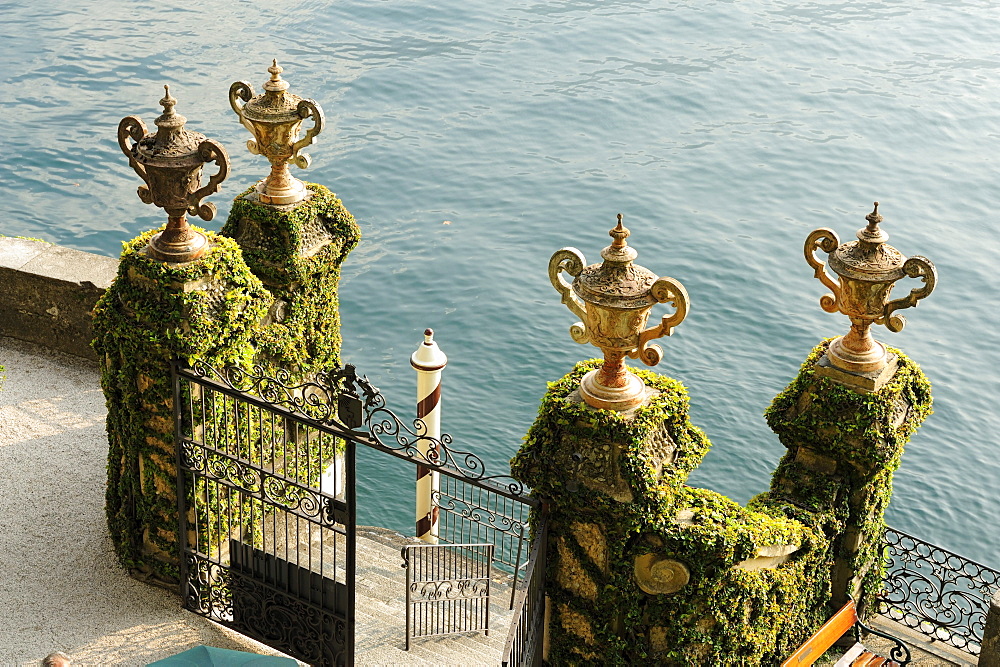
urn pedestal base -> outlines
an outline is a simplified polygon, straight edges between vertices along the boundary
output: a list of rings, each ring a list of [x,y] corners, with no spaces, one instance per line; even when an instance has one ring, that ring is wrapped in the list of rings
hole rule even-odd
[[[870,347],[862,343],[860,347],[867,348],[860,351],[845,344],[845,339],[850,339],[851,335],[838,337],[831,342],[827,354],[833,365],[842,370],[852,373],[863,373],[878,372],[884,369],[888,359],[888,354],[884,345],[868,336]],[[858,346],[859,342],[855,337],[854,344]]]
[[[600,369],[596,369],[586,374],[581,380],[580,393],[583,400],[587,405],[595,408],[612,410],[623,412],[630,410],[644,403],[649,396],[655,392],[647,387],[639,377],[629,371],[626,375],[626,384],[622,387],[607,387],[599,383],[597,379]]]
[[[198,232],[192,232],[186,240],[170,240],[169,229],[155,235],[150,241],[146,248],[145,254],[149,257],[156,260],[173,263],[187,263],[201,258],[211,246],[205,235]]]
[[[287,180],[279,181],[270,177],[258,182],[254,189],[261,204],[272,205],[287,205],[296,204],[308,198],[312,193],[308,191],[303,182],[290,176]]]

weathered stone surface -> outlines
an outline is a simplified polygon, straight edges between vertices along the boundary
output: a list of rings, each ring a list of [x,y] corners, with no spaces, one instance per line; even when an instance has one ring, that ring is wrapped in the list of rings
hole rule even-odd
[[[566,539],[559,536],[556,541],[558,556],[557,573],[556,580],[558,584],[570,592],[591,601],[595,601],[597,597],[597,588],[595,583],[587,574],[579,561],[568,547]]]
[[[1000,590],[992,598],[986,620],[978,663],[980,667],[1000,667]]]
[[[571,609],[566,605],[560,605],[558,611],[563,629],[575,635],[584,641],[587,645],[593,645],[595,641],[593,631],[587,618],[581,614]]]
[[[661,626],[655,626],[650,629],[650,635],[649,635],[651,646],[654,651],[659,653],[664,652],[669,649],[669,644],[667,640],[667,635],[670,630],[669,628]]]
[[[96,360],[97,356],[89,345],[93,337],[92,311],[97,301],[115,278],[118,260],[38,241],[0,236],[0,283],[3,287],[3,298],[0,302],[0,335],[9,336],[82,357]]]
[[[807,468],[816,472],[828,474],[836,472],[837,461],[829,457],[821,455],[805,447],[799,447],[796,452],[795,461]]]
[[[571,530],[577,542],[596,566],[605,574],[609,573],[608,553],[606,540],[603,532],[597,524],[576,522],[571,525]]]
[[[750,571],[774,568],[788,561],[791,556],[800,549],[799,545],[768,545],[757,549],[757,556],[739,563],[734,567]]]

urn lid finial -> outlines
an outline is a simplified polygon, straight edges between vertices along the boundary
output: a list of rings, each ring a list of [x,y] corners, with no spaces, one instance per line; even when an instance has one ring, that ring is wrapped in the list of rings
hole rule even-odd
[[[154,121],[158,127],[183,126],[187,119],[173,110],[178,101],[170,95],[169,89],[169,85],[164,85],[164,97],[159,100],[159,103],[163,108],[165,112]]]
[[[866,216],[867,226],[858,230],[856,235],[858,240],[842,244],[830,255],[830,268],[839,275],[849,278],[869,282],[885,282],[898,280],[906,275],[902,268],[907,257],[886,242],[890,236],[879,226],[884,217],[878,213],[879,202],[875,202],[873,211]]]
[[[883,220],[883,216],[878,213],[879,201],[874,203],[874,210],[865,217],[868,222],[866,227],[858,230],[857,237],[860,241],[874,245],[882,244],[887,242],[889,237],[887,233],[878,226]]]
[[[604,260],[613,264],[626,264],[630,263],[636,259],[638,254],[636,250],[628,246],[626,239],[630,236],[630,231],[623,224],[623,214],[619,213],[617,216],[617,226],[609,231],[609,235],[613,239],[612,244],[602,250],[601,255]]]
[[[276,59],[273,59],[271,67],[267,70],[271,75],[269,80],[263,84],[263,88],[267,91],[281,92],[286,90],[291,86],[288,82],[282,79],[281,74],[284,71],[282,67],[278,65]]]
[[[203,134],[187,130],[185,126],[187,118],[173,110],[178,101],[170,94],[168,85],[164,85],[164,97],[159,100],[164,112],[154,120],[158,132],[138,142],[137,150],[139,159],[172,158],[190,160],[198,160],[196,155],[199,144],[206,139]]]
[[[623,224],[623,216],[619,213],[617,226],[608,232],[614,242],[601,251],[602,263],[586,266],[573,283],[573,289],[578,296],[586,302],[598,305],[624,309],[631,309],[647,307],[657,302],[651,292],[651,287],[657,279],[656,274],[642,266],[633,263],[639,253],[627,244],[626,239],[631,233]]]

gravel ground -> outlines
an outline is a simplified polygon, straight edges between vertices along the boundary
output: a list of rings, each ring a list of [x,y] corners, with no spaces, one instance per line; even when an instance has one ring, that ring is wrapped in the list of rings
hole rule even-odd
[[[75,664],[145,664],[201,644],[267,654],[276,652],[181,609],[178,596],[132,579],[116,563],[103,514],[107,444],[104,423],[106,412],[96,364],[8,338],[0,338],[0,365],[6,366],[6,379],[0,392],[0,665],[31,665],[57,649],[67,653]]]

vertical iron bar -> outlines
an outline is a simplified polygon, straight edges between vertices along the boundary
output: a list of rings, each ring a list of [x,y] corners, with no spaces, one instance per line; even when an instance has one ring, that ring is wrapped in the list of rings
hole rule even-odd
[[[175,454],[177,506],[178,510],[178,544],[180,560],[179,567],[180,578],[179,585],[179,593],[186,608],[186,584],[188,576],[186,558],[187,546],[187,512],[182,457],[183,425],[181,411],[181,382],[178,372],[178,360],[175,356],[171,361],[171,378],[173,393],[173,403],[175,423],[175,440],[174,444]]]
[[[348,628],[345,652],[347,664],[354,664],[355,640],[354,634],[355,620],[355,584],[356,552],[356,443],[352,440],[347,440],[345,444],[345,470],[347,478],[346,493],[348,521],[349,525],[345,526],[346,532],[346,570],[348,607],[346,615]]]

